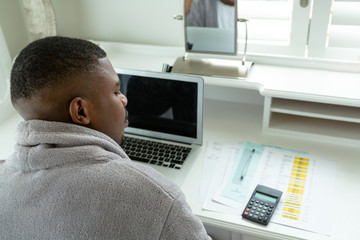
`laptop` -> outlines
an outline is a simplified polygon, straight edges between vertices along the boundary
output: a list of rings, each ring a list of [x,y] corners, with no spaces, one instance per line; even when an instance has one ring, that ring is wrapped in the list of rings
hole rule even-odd
[[[202,77],[182,74],[163,72],[154,72],[142,70],[136,70],[115,68],[120,80],[120,91],[129,99],[126,108],[129,114],[129,125],[125,130],[125,139],[122,147],[131,159],[152,167],[177,184],[181,186],[194,162],[199,154],[203,139],[203,113],[204,83]]]

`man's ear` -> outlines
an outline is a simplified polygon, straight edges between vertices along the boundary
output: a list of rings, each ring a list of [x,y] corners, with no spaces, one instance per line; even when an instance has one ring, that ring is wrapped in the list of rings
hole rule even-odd
[[[88,125],[90,122],[90,117],[88,113],[87,103],[86,100],[85,100],[80,97],[75,97],[70,103],[69,108],[69,112],[72,120],[75,124],[84,125]]]

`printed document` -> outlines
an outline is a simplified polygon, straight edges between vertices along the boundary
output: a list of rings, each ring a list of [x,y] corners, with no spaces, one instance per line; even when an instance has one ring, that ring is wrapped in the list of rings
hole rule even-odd
[[[318,158],[300,151],[276,148],[254,143],[244,142],[240,145],[230,145],[223,143],[219,143],[209,142],[207,152],[212,154],[222,161],[214,162],[216,170],[212,171],[213,179],[207,179],[211,182],[210,187],[204,191],[203,206],[204,210],[208,210],[233,214],[240,215],[257,184],[260,184],[277,189],[283,192],[280,202],[270,222],[319,233],[325,235],[331,235],[330,211],[334,194],[336,167],[335,162]],[[247,159],[252,149],[255,149],[255,153],[252,157],[245,176],[242,180],[240,179],[244,165],[245,159]]]

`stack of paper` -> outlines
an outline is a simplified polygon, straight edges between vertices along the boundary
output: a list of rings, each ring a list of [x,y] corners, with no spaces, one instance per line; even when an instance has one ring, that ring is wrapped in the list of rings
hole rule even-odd
[[[320,159],[316,157],[301,151],[286,149],[248,142],[238,143],[208,142],[201,190],[201,199],[204,210],[214,211],[223,213],[241,215],[247,201],[257,184],[265,185],[283,191],[283,196],[272,218],[271,222],[315,232],[326,235],[331,235],[330,211],[334,192],[336,166],[334,161]],[[241,180],[241,175],[253,148],[255,152],[251,157],[245,176]]]

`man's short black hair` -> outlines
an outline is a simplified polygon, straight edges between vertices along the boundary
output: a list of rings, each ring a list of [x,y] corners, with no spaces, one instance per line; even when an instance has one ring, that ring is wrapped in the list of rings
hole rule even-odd
[[[100,47],[93,43],[85,40],[74,38],[55,36],[53,37],[48,37],[34,41],[27,46],[20,52],[15,61],[11,73],[11,100],[14,105],[19,98],[30,98],[38,90],[48,87],[53,87],[68,83],[67,81],[72,75],[90,72],[96,68],[99,64],[99,59],[106,57],[106,54]]]

